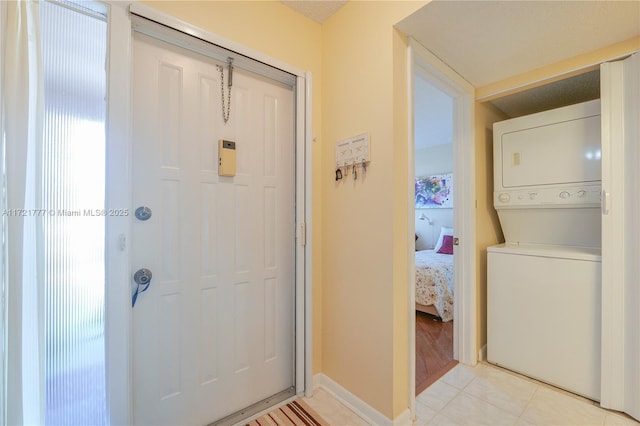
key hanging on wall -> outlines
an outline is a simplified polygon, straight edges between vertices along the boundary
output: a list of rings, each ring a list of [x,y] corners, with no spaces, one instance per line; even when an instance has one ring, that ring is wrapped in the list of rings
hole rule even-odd
[[[336,182],[348,176],[351,171],[353,176],[353,180],[357,180],[358,176],[358,166],[361,166],[361,175],[363,179],[365,177],[367,165],[370,161],[370,152],[369,135],[365,133],[343,140],[336,142],[335,154],[336,166]],[[338,171],[340,176],[338,179]]]

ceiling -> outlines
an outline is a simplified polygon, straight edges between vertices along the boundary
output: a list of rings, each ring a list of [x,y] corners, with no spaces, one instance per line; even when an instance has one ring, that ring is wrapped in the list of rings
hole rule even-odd
[[[626,40],[640,35],[640,1],[451,1],[437,0],[429,3],[399,23],[398,28],[418,41],[467,80],[475,87],[481,87],[497,81]]]

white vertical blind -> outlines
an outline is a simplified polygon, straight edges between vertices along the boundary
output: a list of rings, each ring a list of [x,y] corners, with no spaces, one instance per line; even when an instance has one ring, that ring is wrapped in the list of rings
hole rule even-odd
[[[61,3],[41,2],[41,26],[44,86],[44,137],[42,149],[42,192],[44,257],[45,327],[46,425],[91,425],[106,424],[104,326],[104,243],[105,219],[103,215],[105,203],[105,74],[107,26],[105,21]]]

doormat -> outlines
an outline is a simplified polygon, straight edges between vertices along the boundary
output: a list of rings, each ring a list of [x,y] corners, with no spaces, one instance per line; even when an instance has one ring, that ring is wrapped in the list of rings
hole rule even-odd
[[[302,399],[297,399],[254,420],[247,424],[247,426],[271,426],[275,425],[280,426],[329,426],[329,424],[321,417],[307,404]]]

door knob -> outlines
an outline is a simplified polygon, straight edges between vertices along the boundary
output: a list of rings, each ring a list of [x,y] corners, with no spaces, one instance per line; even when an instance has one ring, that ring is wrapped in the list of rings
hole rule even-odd
[[[135,272],[133,278],[135,283],[137,284],[135,293],[133,294],[132,301],[132,307],[134,307],[137,299],[138,295],[148,289],[152,278],[152,271],[146,268],[142,268]],[[141,291],[140,286],[145,286]]]
[[[152,273],[150,269],[142,268],[135,272],[134,277],[134,281],[139,285],[148,285],[150,282],[152,277]]]

